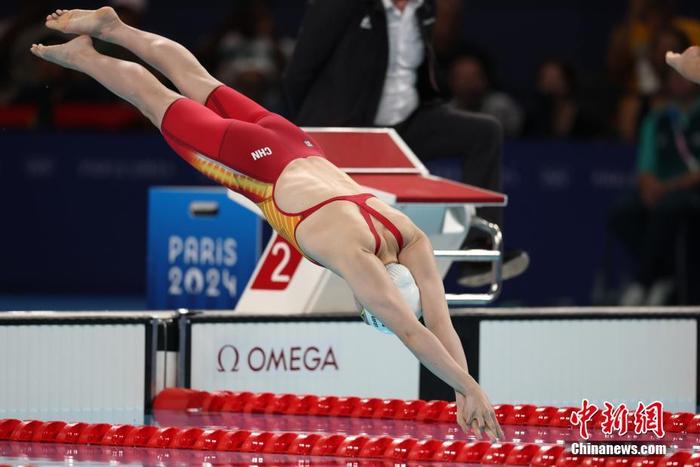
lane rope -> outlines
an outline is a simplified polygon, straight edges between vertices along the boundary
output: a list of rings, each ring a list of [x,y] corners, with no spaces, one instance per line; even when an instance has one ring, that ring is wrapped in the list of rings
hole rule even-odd
[[[140,447],[160,449],[180,449],[302,456],[318,456],[366,459],[386,459],[396,461],[419,461],[548,466],[563,466],[584,465],[595,466],[634,465],[671,465],[700,466],[700,454],[681,450],[665,457],[598,457],[576,456],[559,445],[519,444],[507,442],[495,443],[484,441],[444,441],[433,439],[397,438],[386,436],[377,436],[279,432],[253,432],[245,430],[206,429],[195,427],[188,428],[78,423],[30,421],[0,419],[0,441],[38,443],[52,443],[122,447]]]
[[[432,401],[347,397],[241,392],[221,391],[210,392],[179,388],[166,388],[158,394],[154,401],[154,410],[193,410],[211,413],[223,412],[280,414],[291,415],[389,419],[411,421],[456,423],[456,403],[439,400]],[[498,421],[503,425],[518,425],[567,428],[572,426],[570,421],[571,413],[580,409],[576,407],[565,407],[501,404],[494,406]],[[676,413],[664,412],[664,426],[667,433],[700,433],[700,415],[687,412]],[[590,426],[594,429],[600,429],[604,419],[601,411],[593,417]]]

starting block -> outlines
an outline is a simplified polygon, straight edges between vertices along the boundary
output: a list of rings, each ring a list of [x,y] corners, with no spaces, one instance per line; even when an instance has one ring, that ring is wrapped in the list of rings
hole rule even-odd
[[[367,191],[404,213],[430,237],[443,279],[453,261],[469,261],[490,262],[492,266],[492,281],[486,293],[446,294],[448,305],[459,306],[487,304],[496,299],[501,292],[502,238],[499,227],[475,216],[475,208],[485,206],[504,206],[508,203],[505,195],[430,175],[427,169],[393,129],[361,128],[304,128],[324,149],[327,158],[350,176]],[[273,233],[235,309],[238,314],[298,314],[352,312],[356,310],[351,290],[342,279],[329,270],[315,265],[302,256],[284,239]],[[482,230],[492,238],[493,250],[460,250],[461,246],[470,228]],[[233,201],[259,213],[256,205],[237,193],[229,190],[229,196]]]

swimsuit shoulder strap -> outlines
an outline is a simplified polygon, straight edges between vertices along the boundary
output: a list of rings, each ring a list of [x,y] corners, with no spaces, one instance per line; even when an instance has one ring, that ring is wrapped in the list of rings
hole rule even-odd
[[[379,221],[382,225],[390,231],[395,238],[400,251],[404,245],[403,236],[397,227],[391,221],[378,211],[367,204],[367,200],[376,196],[369,193],[360,193],[362,194],[336,196],[328,199],[298,213],[302,220],[326,205],[336,201],[349,201],[357,205],[375,240],[375,254],[379,251],[381,240],[379,235],[371,219],[372,216]]]
[[[379,251],[381,244],[381,240],[379,235],[374,224],[371,219],[370,214],[367,210],[363,209],[363,207],[358,204],[359,209],[360,207],[360,212],[368,226],[370,231],[374,237],[375,245],[374,254],[376,255]]]
[[[369,194],[361,199],[361,206],[358,202],[358,204],[362,212],[366,212],[376,219],[386,228],[390,231],[395,238],[398,244],[399,250],[403,249],[404,243],[403,236],[397,227],[385,216],[378,211],[367,204],[367,199],[374,197],[374,195]],[[371,222],[368,222],[370,229],[375,231],[374,226]],[[365,220],[368,220],[367,216]]]
[[[323,207],[333,202],[341,200],[347,200],[352,201],[349,196],[344,196],[336,196],[323,201],[307,209],[300,212],[293,214],[299,216],[304,219]]]

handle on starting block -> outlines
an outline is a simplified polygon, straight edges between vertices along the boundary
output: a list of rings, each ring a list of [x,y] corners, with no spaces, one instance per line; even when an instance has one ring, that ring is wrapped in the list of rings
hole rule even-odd
[[[497,299],[502,289],[502,234],[500,229],[497,225],[475,216],[470,220],[470,226],[483,231],[490,235],[493,246],[492,250],[479,249],[463,250],[434,250],[435,257],[462,262],[492,262],[492,280],[488,292],[482,293],[446,294],[446,299],[448,306],[455,307],[473,305],[483,305],[491,303]]]

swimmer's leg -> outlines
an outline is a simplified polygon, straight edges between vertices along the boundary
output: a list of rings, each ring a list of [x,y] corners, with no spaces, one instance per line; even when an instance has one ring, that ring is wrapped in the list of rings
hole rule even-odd
[[[123,61],[99,54],[93,47],[90,36],[80,36],[67,43],[55,46],[33,45],[31,51],[37,56],[62,66],[86,73],[94,78],[112,92],[134,105],[159,129],[166,140],[179,155],[198,170],[218,182],[230,187],[235,186],[237,181],[211,164],[211,159],[230,167],[236,167],[236,161],[242,160],[264,142],[270,144],[269,134],[257,125],[223,118],[212,110],[167,88],[142,66],[133,62]],[[227,134],[231,135],[230,139],[226,139]]]
[[[93,48],[91,39],[87,36],[80,36],[67,43],[53,46],[47,46],[39,44],[32,45],[31,52],[36,56],[64,67],[76,70],[87,74],[95,79],[112,92],[133,105],[140,111],[159,129],[166,111],[171,104],[182,96],[167,88],[147,70],[141,65],[131,62],[120,60],[100,54]]]
[[[203,105],[213,90],[222,84],[207,72],[191,52],[179,43],[158,35],[136,29],[123,23],[111,7],[104,7],[97,10],[58,10],[47,17],[46,26],[66,33],[88,35],[124,47],[155,68],[169,79],[183,95]]]

